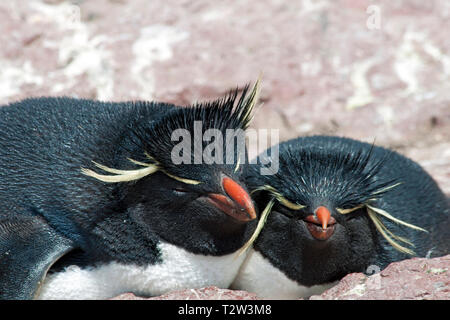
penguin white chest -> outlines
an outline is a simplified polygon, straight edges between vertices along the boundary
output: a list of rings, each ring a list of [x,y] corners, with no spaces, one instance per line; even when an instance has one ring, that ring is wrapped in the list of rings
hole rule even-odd
[[[70,266],[61,272],[47,276],[37,298],[42,299],[107,299],[122,293],[132,292],[138,295],[151,296],[157,296],[171,291],[192,288],[198,288],[212,285],[223,288],[229,287],[236,275],[246,255],[238,256],[234,253],[222,256],[208,256],[191,253],[179,247],[161,241],[159,245],[162,263],[146,266],[127,265],[113,262],[93,268],[82,269],[76,266]]]
[[[269,260],[262,256],[259,252],[252,249],[248,254],[246,260],[242,265],[241,269],[231,287],[235,289],[245,290],[251,292],[256,293],[259,297],[269,299],[295,299],[308,297],[312,295],[319,294],[336,284],[333,283],[311,286],[312,287],[303,286],[290,279],[282,272],[271,264]]]

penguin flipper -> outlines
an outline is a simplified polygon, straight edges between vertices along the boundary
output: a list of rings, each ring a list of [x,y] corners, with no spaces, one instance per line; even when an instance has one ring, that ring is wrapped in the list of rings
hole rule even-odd
[[[19,217],[0,219],[0,299],[32,299],[36,297],[45,276],[52,264],[62,256],[73,248],[72,242],[58,233],[40,218],[35,216],[33,217],[28,216],[24,217]]]

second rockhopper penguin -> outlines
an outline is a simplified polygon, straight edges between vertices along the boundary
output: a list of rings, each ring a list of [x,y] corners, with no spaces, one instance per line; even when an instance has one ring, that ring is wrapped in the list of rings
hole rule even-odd
[[[209,129],[218,129],[224,136],[228,129],[245,130],[249,124],[258,89],[256,84],[253,89],[245,88],[240,95],[238,89],[222,99],[188,107],[181,107],[160,103],[138,102],[111,103],[67,98],[49,98],[29,99],[0,108],[0,299],[104,299],[126,292],[142,295],[158,295],[173,290],[208,286],[229,287],[244,257],[236,258],[235,252],[248,240],[256,224],[256,212],[242,177],[241,156],[237,147],[232,162],[177,164],[172,161],[171,153],[180,141],[171,136],[176,129],[183,129],[194,137],[198,128],[201,136]],[[200,137],[200,147],[204,148],[210,142]],[[192,140],[191,154],[186,159],[191,160],[196,151]]]
[[[260,221],[261,230],[232,287],[253,292],[268,298],[297,298],[319,293],[344,276],[349,273],[381,270],[391,262],[409,258],[413,256],[440,256],[450,253],[450,217],[448,200],[436,183],[417,163],[393,151],[369,144],[345,138],[321,136],[315,136],[295,139],[278,144],[279,158],[265,156],[271,154],[269,149],[259,157],[259,164],[247,166],[247,183],[262,213]],[[279,170],[270,175],[261,175],[260,170],[263,166],[275,167],[269,161],[279,161]]]

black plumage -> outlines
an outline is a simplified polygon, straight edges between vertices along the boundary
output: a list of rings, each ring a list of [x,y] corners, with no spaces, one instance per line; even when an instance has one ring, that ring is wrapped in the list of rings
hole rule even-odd
[[[234,218],[209,201],[208,195],[219,195],[231,213],[247,214],[252,208],[243,208],[224,191],[223,178],[228,176],[242,193],[245,189],[241,168],[236,166],[238,148],[233,163],[213,164],[174,165],[169,157],[175,142],[170,139],[173,129],[183,128],[192,133],[194,121],[201,121],[203,130],[215,128],[224,133],[226,129],[245,129],[249,123],[257,89],[256,85],[251,92],[247,86],[239,96],[238,90],[230,93],[226,98],[185,108],[163,103],[137,102],[112,103],[70,98],[33,98],[0,107],[0,268],[0,298],[31,298],[35,296],[47,271],[56,272],[71,264],[87,267],[113,261],[126,264],[147,265],[162,262],[157,245],[162,240],[197,254],[219,256],[234,252],[247,240],[254,227],[253,216],[240,220]],[[114,183],[101,182],[101,177],[118,177],[117,172],[128,174],[132,170],[150,170],[138,179]]]
[[[247,166],[247,183],[260,210],[264,209],[273,198],[274,203],[260,234],[254,243],[254,249],[290,279],[302,286],[308,287],[332,282],[351,272],[364,272],[371,265],[382,269],[391,262],[411,257],[411,255],[426,256],[438,256],[450,253],[449,202],[434,180],[415,162],[393,151],[377,146],[345,138],[321,136],[296,138],[279,144],[279,171],[271,175],[260,175],[260,169],[266,161],[277,161],[277,158],[259,158],[258,164]],[[317,220],[317,210],[321,207],[328,208],[331,216],[325,231]],[[263,274],[258,274],[258,267],[252,266],[255,277],[268,278]],[[240,279],[240,288],[245,288],[245,280]],[[271,154],[269,149],[264,154]],[[420,230],[414,225],[427,231]],[[280,279],[271,279],[276,282]]]

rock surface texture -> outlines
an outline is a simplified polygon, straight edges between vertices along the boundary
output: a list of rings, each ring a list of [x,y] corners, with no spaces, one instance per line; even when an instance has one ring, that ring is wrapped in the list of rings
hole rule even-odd
[[[415,258],[393,263],[379,273],[368,276],[361,273],[350,274],[343,278],[339,284],[329,289],[319,296],[312,296],[311,299],[362,299],[366,300],[370,299],[383,300],[429,299],[450,300],[450,255],[433,259]]]
[[[243,291],[235,290],[221,289],[213,286],[204,288],[184,290],[176,291],[163,295],[157,297],[147,298],[147,300],[258,300],[257,295]],[[130,293],[126,293],[112,299],[113,300],[145,300],[146,298],[139,297],[135,295]]]
[[[354,0],[281,1],[277,0],[246,1],[128,0],[69,1],[55,0],[0,1],[0,105],[32,96],[69,96],[116,101],[145,99],[170,102],[184,105],[221,96],[237,86],[242,86],[262,75],[261,105],[255,117],[252,129],[279,129],[279,139],[283,140],[301,135],[325,134],[345,136],[392,148],[419,162],[436,180],[444,191],[450,195],[450,36],[450,2],[446,0],[423,1],[419,0],[366,1]],[[449,256],[435,260],[414,259],[392,265],[381,273],[370,277],[359,274],[348,275],[338,286],[315,298],[336,299],[384,298],[449,299]],[[242,293],[207,288],[168,295],[163,297],[205,297],[238,298]],[[380,289],[371,288],[374,281],[381,285]]]

